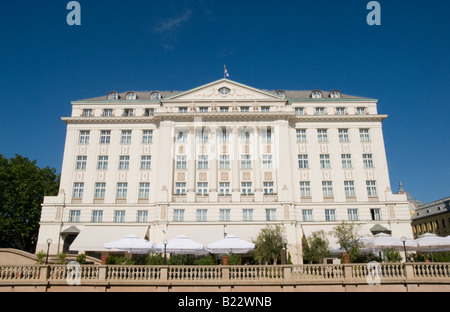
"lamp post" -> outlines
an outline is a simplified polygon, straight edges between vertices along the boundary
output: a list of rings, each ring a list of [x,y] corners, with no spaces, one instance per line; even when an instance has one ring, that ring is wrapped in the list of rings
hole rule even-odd
[[[167,262],[166,249],[168,242],[167,238],[166,240],[165,238],[163,242],[164,246],[164,265],[167,265]]]
[[[400,238],[402,239],[401,240],[403,244],[404,248],[405,258],[405,262],[408,262],[407,255],[406,246],[406,242],[407,238],[404,236]]]
[[[46,258],[46,260],[45,264],[48,264],[48,259],[49,255],[50,245],[52,244],[52,240],[50,237],[48,240],[47,238],[47,242],[46,240],[48,246]]]

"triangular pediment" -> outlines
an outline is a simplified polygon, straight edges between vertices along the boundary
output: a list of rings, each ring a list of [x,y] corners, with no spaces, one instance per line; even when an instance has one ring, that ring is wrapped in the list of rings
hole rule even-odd
[[[165,99],[168,102],[174,101],[175,102],[208,101],[265,101],[282,102],[287,101],[284,99],[258,89],[226,79],[222,79],[196,88],[190,90]]]

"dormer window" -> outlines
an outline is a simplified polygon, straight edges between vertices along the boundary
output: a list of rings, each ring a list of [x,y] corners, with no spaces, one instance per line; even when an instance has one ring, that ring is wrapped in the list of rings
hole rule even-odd
[[[116,92],[111,92],[110,94],[109,92],[107,99],[110,101],[115,101],[119,99],[119,94]]]
[[[223,87],[218,90],[220,94],[225,95],[229,94],[231,91],[230,89],[226,87]]]
[[[318,90],[314,90],[311,95],[311,98],[316,99],[321,99],[323,98],[322,93],[322,92]]]
[[[151,100],[159,100],[161,99],[161,95],[160,92],[156,92],[158,91],[154,92],[151,94]]]
[[[85,117],[92,117],[93,115],[92,109],[83,109],[82,116]]]
[[[329,97],[333,99],[337,99],[341,98],[341,95],[339,91],[338,90],[334,90],[330,93]]]
[[[128,94],[127,92],[126,99],[127,100],[136,100],[137,98],[137,96],[135,92],[129,92]]]
[[[286,95],[284,91],[279,90],[275,92],[275,95],[279,97],[284,98],[286,97]]]

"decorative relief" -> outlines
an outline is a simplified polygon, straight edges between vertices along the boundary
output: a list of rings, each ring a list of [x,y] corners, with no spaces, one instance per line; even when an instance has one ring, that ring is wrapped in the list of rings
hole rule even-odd
[[[85,155],[86,153],[86,146],[82,145],[83,146],[79,146],[78,154],[81,155]]]
[[[252,180],[251,179],[251,174],[248,172],[244,172],[242,176],[243,176],[243,180],[246,181]]]
[[[366,175],[367,179],[374,179],[374,171],[370,170],[368,170],[367,172],[366,170]]]
[[[264,153],[271,153],[271,145],[269,144],[270,145],[265,145],[264,148]]]
[[[84,173],[82,172],[77,172],[75,176],[76,181],[83,181],[84,177]]]
[[[103,155],[107,155],[108,153],[108,146],[105,145],[104,147],[103,144],[100,148],[100,154]]]
[[[273,179],[272,172],[265,172],[264,175],[264,180],[267,181],[272,181]]]
[[[121,146],[121,153],[122,155],[126,155],[129,154],[129,146],[125,145],[123,146]]]
[[[323,179],[326,180],[330,180],[331,178],[331,176],[330,171],[326,170],[322,172],[323,174]]]
[[[321,153],[328,153],[328,145],[326,144],[321,144],[320,147]]]
[[[182,145],[180,145],[178,150],[179,152],[179,154],[184,154],[184,146]]]
[[[127,181],[127,173],[125,172],[120,172],[119,177],[119,181],[123,182]]]
[[[149,155],[151,153],[151,149],[150,145],[144,145],[143,148],[143,155]]]
[[[345,170],[345,179],[349,180],[353,180],[353,171],[349,170]]]
[[[342,144],[342,152],[344,153],[348,153],[350,152],[350,148],[348,144]]]
[[[301,180],[305,181],[309,181],[309,171],[301,171]]]
[[[186,180],[186,174],[184,172],[181,172],[177,173],[177,181],[181,182],[185,182]]]
[[[142,182],[146,182],[150,180],[149,179],[150,176],[148,172],[142,172],[141,175],[141,180]]]
[[[221,172],[220,176],[220,180],[223,182],[229,181],[229,173],[227,172]]]
[[[202,172],[200,173],[199,174],[199,180],[200,182],[204,182],[208,180],[207,178],[207,174],[206,172]]]
[[[98,172],[97,175],[97,181],[102,182],[106,181],[105,180],[105,173],[103,172]]]
[[[305,144],[301,144],[298,146],[299,152],[300,153],[307,153],[307,145]]]
[[[364,152],[369,153],[371,153],[371,145],[369,144],[363,144],[363,148]]]

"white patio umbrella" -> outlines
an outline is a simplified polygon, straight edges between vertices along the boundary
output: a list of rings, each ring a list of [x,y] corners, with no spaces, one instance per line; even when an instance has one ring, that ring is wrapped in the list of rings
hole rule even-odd
[[[104,244],[105,249],[111,249],[111,251],[119,251],[126,252],[134,254],[145,254],[155,250],[155,244],[144,239],[139,238],[133,235],[128,235],[122,239]]]
[[[417,251],[428,251],[431,255],[433,263],[434,262],[433,253],[431,252],[444,251],[450,250],[450,239],[444,238],[431,233],[426,233],[421,236],[414,241],[417,243]]]
[[[405,241],[405,246],[404,245],[401,239],[393,237],[384,233],[380,233],[364,241],[364,247],[368,249],[372,249],[379,250],[392,248],[395,249],[402,249],[405,247],[409,250],[413,250],[417,245],[415,241],[411,239]]]
[[[228,234],[224,239],[213,242],[207,245],[207,249],[210,253],[217,254],[226,254],[230,253],[239,254],[245,254],[251,252],[255,248],[255,244],[244,240],[239,239],[238,237],[234,235]]]
[[[208,253],[208,252],[202,244],[194,241],[190,239],[184,235],[180,235],[169,241],[165,247],[163,243],[155,245],[158,252],[164,253],[164,252],[176,254],[183,254],[204,255]]]

